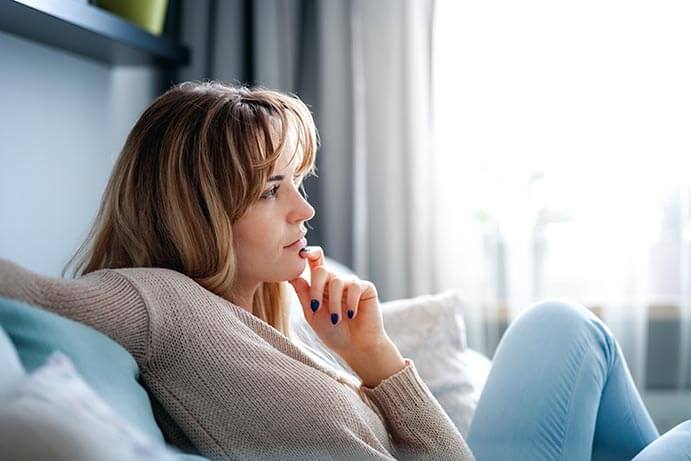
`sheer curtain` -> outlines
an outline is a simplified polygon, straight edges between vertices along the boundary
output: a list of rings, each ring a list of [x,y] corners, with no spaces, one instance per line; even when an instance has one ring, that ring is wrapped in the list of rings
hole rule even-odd
[[[571,298],[593,309],[610,326],[620,343],[638,386],[646,387],[646,358],[657,344],[647,344],[651,321],[665,317],[675,322],[672,336],[678,337],[674,353],[662,357],[674,370],[676,387],[688,386],[691,340],[689,290],[689,241],[691,237],[689,178],[691,171],[691,60],[690,4],[680,1],[608,1],[554,2],[534,0],[523,2],[477,2],[438,0],[435,8],[433,46],[433,95],[436,163],[435,200],[437,204],[435,252],[440,268],[439,289],[461,287],[476,306],[467,313],[469,345],[491,356],[506,323],[535,301],[549,297]]]

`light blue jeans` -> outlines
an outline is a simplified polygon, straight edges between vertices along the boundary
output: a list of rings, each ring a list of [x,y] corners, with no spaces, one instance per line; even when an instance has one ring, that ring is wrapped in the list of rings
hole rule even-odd
[[[502,338],[492,361],[492,367],[469,430],[467,441],[478,461],[539,461],[543,460],[652,461],[691,460],[691,421],[686,421],[660,436],[635,386],[619,346],[609,329],[583,305],[564,299],[553,299],[534,304],[513,321]]]

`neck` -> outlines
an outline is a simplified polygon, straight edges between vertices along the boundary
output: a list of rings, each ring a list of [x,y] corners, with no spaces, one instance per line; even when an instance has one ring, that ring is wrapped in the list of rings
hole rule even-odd
[[[255,292],[259,288],[260,284],[255,284],[244,286],[242,284],[238,283],[234,292],[233,300],[231,300],[232,303],[244,309],[253,315],[253,300]]]

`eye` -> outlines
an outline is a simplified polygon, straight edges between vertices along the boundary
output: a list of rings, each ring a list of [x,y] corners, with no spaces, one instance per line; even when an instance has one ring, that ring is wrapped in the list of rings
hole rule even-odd
[[[262,195],[262,199],[267,199],[276,197],[276,194],[280,186],[281,185],[275,185],[268,190]],[[302,186],[302,182],[303,176],[295,176],[293,179],[295,185],[299,190]],[[307,195],[301,189],[301,195]]]
[[[267,191],[262,195],[262,198],[266,199],[275,197],[276,194],[280,186],[279,185],[275,185]]]

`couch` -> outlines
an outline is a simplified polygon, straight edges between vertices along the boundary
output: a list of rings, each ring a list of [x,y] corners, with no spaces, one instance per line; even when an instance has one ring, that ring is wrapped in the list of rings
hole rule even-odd
[[[167,443],[154,417],[152,406],[156,405],[138,380],[139,370],[133,357],[116,342],[92,328],[23,302],[0,297],[0,362],[3,371],[0,375],[0,459],[25,460],[91,460],[206,460],[198,454],[186,453]],[[490,366],[489,359],[466,347],[463,311],[467,304],[461,292],[452,291],[381,303],[385,329],[402,354],[415,362],[420,375],[462,434],[466,434]],[[309,352],[336,368],[352,372],[346,364],[323,345],[305,322],[299,302],[295,295],[291,300],[292,325],[298,339]],[[336,273],[352,274],[348,268],[327,257],[326,265]]]

